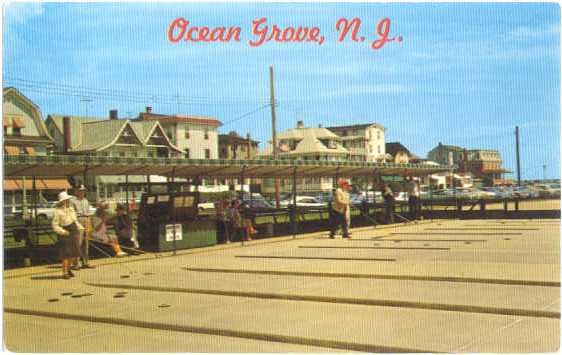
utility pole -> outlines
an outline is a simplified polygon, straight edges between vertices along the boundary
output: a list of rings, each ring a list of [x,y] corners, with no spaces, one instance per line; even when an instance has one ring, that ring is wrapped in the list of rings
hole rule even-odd
[[[276,125],[275,106],[274,83],[274,79],[273,68],[271,65],[269,69],[270,79],[270,101],[272,120],[272,137],[273,157],[276,161],[278,157],[277,152],[277,146]],[[275,194],[276,208],[280,208],[280,188],[279,179],[277,176],[275,179]]]
[[[519,143],[519,128],[517,125],[515,129],[516,143],[516,153],[517,173],[517,185],[520,186],[521,186],[520,164],[520,160]]]

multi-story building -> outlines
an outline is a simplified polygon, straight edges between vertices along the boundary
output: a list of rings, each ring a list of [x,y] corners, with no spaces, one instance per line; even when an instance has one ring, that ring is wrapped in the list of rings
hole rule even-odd
[[[442,165],[450,165],[450,156],[452,156],[452,164],[459,166],[464,159],[464,153],[465,149],[457,146],[449,145],[443,145],[440,141],[438,145],[428,152],[428,159],[432,161],[436,162]]]
[[[217,130],[221,123],[216,118],[190,115],[165,115],[152,113],[151,107],[147,107],[145,112],[139,114],[138,121],[159,122],[164,129],[171,142],[182,151],[185,158],[192,159],[219,159],[218,146],[218,134]]]
[[[458,167],[457,171],[461,174],[471,174],[474,179],[474,184],[487,186],[505,184],[510,184],[512,181],[503,179],[503,174],[511,171],[502,168],[502,162],[500,152],[496,150],[484,149],[474,149],[470,150],[460,147],[440,144],[428,153],[428,159],[432,160],[440,164],[449,165],[450,155],[452,156],[453,164]]]
[[[177,158],[183,156],[183,151],[173,144],[158,121],[142,121],[126,119],[118,119],[117,110],[110,110],[109,118],[54,115],[49,115],[46,121],[46,125],[49,132],[54,139],[56,152],[60,154],[89,155],[109,157],[159,158]],[[75,184],[82,182],[88,186],[91,194],[95,194],[96,199],[112,197],[113,193],[122,191],[124,187],[124,176],[109,176],[87,177],[86,181],[82,181],[82,176],[78,176],[73,178]],[[136,193],[140,193],[145,189],[148,182],[146,177],[131,175],[128,182],[138,187]]]
[[[342,138],[341,139],[342,146],[349,151],[349,160],[356,161],[384,161],[386,151],[385,150],[385,133],[386,129],[377,123],[373,123],[371,124],[364,124],[345,126],[341,126],[327,127],[327,129]]]
[[[502,167],[502,162],[500,153],[496,150],[490,150],[477,149],[473,150],[468,150],[467,155],[467,160],[465,164],[465,169],[473,175],[475,179],[480,179],[483,185],[487,186],[511,183],[511,181],[507,181],[503,179],[503,174],[510,172]]]
[[[54,138],[57,153],[70,154],[91,155],[113,157],[181,157],[183,151],[173,144],[158,121],[137,121],[126,119],[118,119],[116,110],[111,110],[109,118],[54,115],[49,115],[46,122],[49,132]]]
[[[342,146],[342,138],[326,128],[306,128],[301,120],[299,121],[296,128],[288,130],[277,135],[278,142],[277,153],[278,159],[333,161],[350,159],[350,151]],[[312,178],[297,179],[297,189],[300,191],[307,191],[311,192],[331,190],[333,183],[332,178],[322,177],[310,177]],[[267,193],[273,192],[274,186],[273,179],[263,179],[262,190]],[[273,155],[273,147],[270,141],[265,150],[259,154],[259,157],[266,159],[271,159]],[[281,179],[280,184],[282,192],[292,192],[291,179]]]
[[[54,150],[54,141],[47,129],[38,106],[30,100],[15,88],[11,87],[3,89],[3,116],[4,138],[4,152],[7,156],[18,155],[48,155]],[[27,205],[31,200],[31,192],[33,185],[31,177],[27,179],[4,179],[4,199],[5,213]],[[39,193],[39,201],[54,199],[57,193],[70,187],[66,178],[43,178],[36,180],[35,188]]]
[[[250,139],[249,134],[245,139],[236,133],[236,132],[232,131],[227,134],[220,134],[218,137],[218,143],[219,145],[218,150],[220,159],[255,159],[258,153],[258,146],[259,142]]]

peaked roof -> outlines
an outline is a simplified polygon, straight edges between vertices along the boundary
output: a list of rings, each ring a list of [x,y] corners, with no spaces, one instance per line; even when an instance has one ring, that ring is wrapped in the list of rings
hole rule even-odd
[[[294,151],[289,152],[289,154],[299,154],[322,153],[337,153],[346,154],[350,152],[338,143],[335,144],[335,148],[329,148],[327,147],[315,137],[311,135],[307,136],[298,143]]]
[[[169,146],[179,152],[183,151],[175,146],[169,139],[158,121],[131,121],[127,119],[111,119],[91,117],[70,116],[70,131],[71,133],[70,148],[72,152],[103,150],[116,143],[116,142],[128,126],[142,145],[146,144],[154,131],[158,128],[162,131],[163,135]],[[52,122],[62,135],[63,132],[63,115],[49,115],[47,121]]]
[[[19,99],[20,99],[23,104],[28,106],[31,112],[31,116],[35,124],[40,135],[47,137],[51,142],[53,139],[49,133],[42,117],[41,112],[38,106],[32,101],[24,95],[17,89],[13,87],[7,87],[3,89],[3,102],[11,95],[13,95]]]
[[[386,153],[390,154],[394,156],[400,151],[404,151],[406,152],[408,156],[412,156],[412,153],[403,145],[399,142],[390,142],[385,144],[385,147]]]
[[[326,139],[341,140],[340,137],[329,130],[325,128],[294,128],[277,134],[277,140],[290,139],[301,140],[308,136],[313,136],[319,139]]]
[[[162,123],[186,123],[211,126],[218,127],[222,125],[220,121],[216,119],[211,117],[190,115],[171,115],[159,114],[143,112],[139,114],[139,121],[152,120],[156,120]]]

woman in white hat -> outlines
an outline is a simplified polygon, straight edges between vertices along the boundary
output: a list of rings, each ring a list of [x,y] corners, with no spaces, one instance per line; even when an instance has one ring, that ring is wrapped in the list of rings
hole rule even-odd
[[[59,237],[60,255],[62,261],[63,275],[64,280],[74,276],[74,275],[70,269],[71,264],[80,256],[80,235],[84,228],[78,221],[75,210],[70,205],[71,196],[65,191],[58,194],[57,208],[55,210],[52,222],[52,227]]]

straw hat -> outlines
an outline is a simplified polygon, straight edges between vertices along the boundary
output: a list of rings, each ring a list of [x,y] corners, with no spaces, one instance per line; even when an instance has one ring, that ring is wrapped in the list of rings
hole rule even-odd
[[[57,204],[61,204],[63,202],[72,198],[72,196],[68,195],[69,194],[65,191],[62,191],[62,192],[58,194],[58,199]]]

